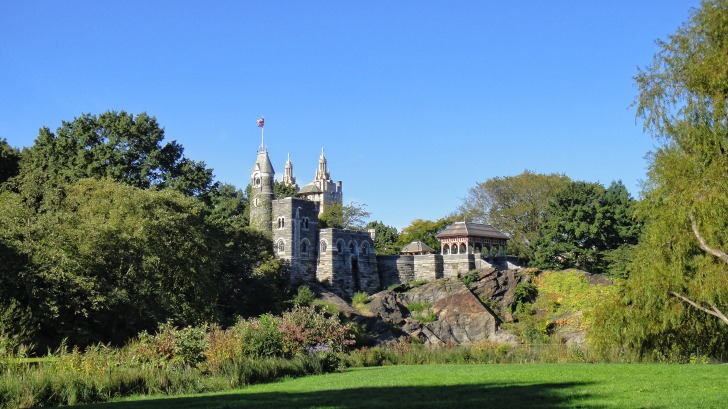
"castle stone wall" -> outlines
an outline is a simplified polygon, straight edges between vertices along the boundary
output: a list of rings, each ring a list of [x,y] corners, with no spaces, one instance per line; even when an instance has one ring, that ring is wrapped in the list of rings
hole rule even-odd
[[[377,261],[377,266],[379,273],[381,285],[384,288],[394,284],[407,283],[415,279],[414,262],[414,256],[410,255],[384,255],[376,257]]]
[[[346,297],[351,297],[355,291],[363,291],[370,294],[379,291],[381,287],[377,265],[377,258],[374,252],[374,245],[371,236],[368,232],[328,228],[320,230],[318,246],[320,250],[316,278],[320,282],[330,285],[334,291]]]
[[[317,259],[319,258],[318,243],[318,208],[316,203],[291,197],[272,201],[272,225],[274,252],[280,258],[288,262],[290,278],[293,283],[312,281],[316,278]]]
[[[413,256],[414,262],[414,280],[423,280],[432,281],[443,277],[443,256],[438,254],[428,254],[426,255],[417,255]]]

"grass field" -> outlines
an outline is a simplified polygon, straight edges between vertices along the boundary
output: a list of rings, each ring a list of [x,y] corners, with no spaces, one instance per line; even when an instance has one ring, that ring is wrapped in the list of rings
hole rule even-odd
[[[689,408],[728,408],[728,365],[562,364],[511,364],[507,365],[434,365],[378,367],[354,369],[339,373],[286,380],[276,383],[253,386],[227,393],[168,398],[154,397],[143,400],[116,402],[84,407],[121,409],[136,408],[337,408],[343,409],[380,407],[413,408],[662,408],[668,407]]]

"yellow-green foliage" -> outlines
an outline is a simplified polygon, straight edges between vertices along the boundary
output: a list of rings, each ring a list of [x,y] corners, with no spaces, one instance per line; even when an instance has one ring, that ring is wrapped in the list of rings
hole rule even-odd
[[[562,316],[581,311],[582,315],[562,320],[557,320],[556,325],[571,325],[582,330],[588,330],[593,322],[594,306],[601,300],[617,291],[616,286],[590,285],[587,276],[576,270],[566,270],[562,271],[545,271],[533,278],[533,282],[538,289],[538,296],[532,307],[536,310],[546,311],[545,319],[550,320]]]

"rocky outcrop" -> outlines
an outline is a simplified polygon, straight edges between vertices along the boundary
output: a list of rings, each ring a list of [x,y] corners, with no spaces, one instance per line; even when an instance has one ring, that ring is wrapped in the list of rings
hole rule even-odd
[[[384,291],[373,296],[369,306],[370,311],[383,321],[395,325],[401,325],[402,332],[420,339],[427,345],[436,346],[451,344],[467,345],[488,340],[500,342],[514,342],[514,338],[506,335],[498,331],[499,320],[494,312],[481,302],[459,279],[451,278],[434,281],[402,293],[391,291]],[[424,320],[419,316],[410,313],[407,307],[416,303],[421,308],[426,307],[426,311],[435,319]]]

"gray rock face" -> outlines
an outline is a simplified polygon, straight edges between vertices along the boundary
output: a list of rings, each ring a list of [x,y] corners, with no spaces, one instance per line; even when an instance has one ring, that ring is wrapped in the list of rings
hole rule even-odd
[[[385,322],[396,325],[402,325],[405,321],[405,317],[409,316],[409,312],[400,301],[398,298],[398,294],[392,291],[383,291],[372,296],[368,304],[368,307],[372,314],[379,317]]]
[[[527,274],[523,274],[518,270],[498,270],[492,269],[481,274],[479,280],[471,286],[471,291],[481,299],[489,299],[501,305],[501,309],[500,314],[506,322],[511,322],[513,318],[510,311],[510,306],[513,302],[515,289],[519,283],[531,281],[531,276]]]

